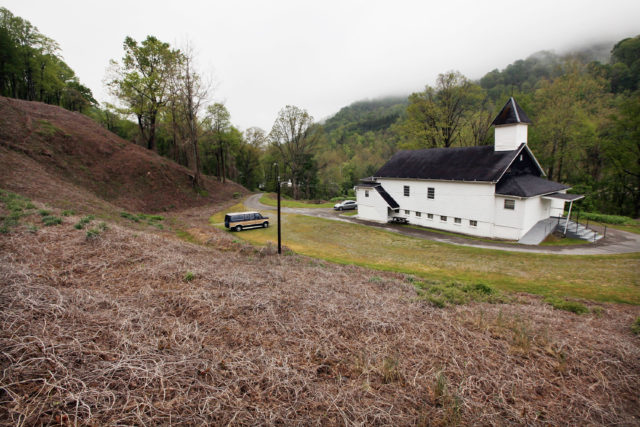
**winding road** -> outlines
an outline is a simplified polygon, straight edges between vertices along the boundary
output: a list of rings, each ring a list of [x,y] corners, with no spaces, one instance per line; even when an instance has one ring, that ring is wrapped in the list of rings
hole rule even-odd
[[[337,212],[330,208],[293,208],[281,207],[282,212],[318,217],[331,220],[361,224],[412,237],[421,238],[444,243],[477,248],[545,254],[580,255],[607,255],[640,252],[640,235],[611,228],[607,230],[606,238],[600,240],[596,243],[586,243],[582,245],[560,246],[530,246],[511,243],[481,241],[463,237],[444,235],[426,228],[422,229],[412,228],[397,224],[386,224],[362,220],[354,217],[344,216],[341,212]],[[249,210],[263,210],[275,211],[276,208],[259,203],[263,193],[259,193],[250,196],[243,202]]]

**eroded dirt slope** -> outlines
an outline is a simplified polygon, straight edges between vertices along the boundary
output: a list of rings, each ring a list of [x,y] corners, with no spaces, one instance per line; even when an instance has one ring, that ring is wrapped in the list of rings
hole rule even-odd
[[[0,187],[51,203],[66,202],[70,204],[100,205],[101,200],[132,211],[152,212],[181,209],[229,200],[235,192],[247,193],[246,189],[233,183],[221,184],[213,178],[205,178],[204,186],[207,194],[193,191],[190,177],[191,171],[144,148],[124,140],[109,132],[86,116],[46,104],[0,97]]]

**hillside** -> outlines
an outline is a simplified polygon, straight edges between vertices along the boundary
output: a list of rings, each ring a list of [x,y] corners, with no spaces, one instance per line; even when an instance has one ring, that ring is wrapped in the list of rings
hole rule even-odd
[[[106,202],[131,211],[152,212],[181,209],[229,200],[235,192],[246,193],[246,189],[234,183],[221,184],[213,178],[204,177],[204,191],[195,192],[191,184],[191,171],[144,148],[124,140],[109,132],[92,120],[84,115],[46,104],[0,97],[0,187],[58,206],[73,205],[100,206]]]
[[[242,237],[209,227],[202,245],[189,244],[157,233],[109,223],[102,228],[93,221],[94,233],[72,226],[79,219],[65,217],[58,226],[33,228],[41,222],[37,211],[31,210],[20,220],[27,222],[0,236],[0,397],[0,425],[204,425],[488,425],[637,424],[640,414],[638,403],[640,344],[628,328],[639,313],[638,307],[612,304],[592,306],[592,314],[582,315],[556,310],[531,295],[515,295],[504,303],[477,303],[441,309],[418,297],[411,276],[321,261],[292,254],[276,255],[273,247],[254,248],[237,240]],[[210,207],[192,208],[192,215],[204,214]]]
[[[419,296],[414,276],[332,263],[285,252],[279,257],[272,246],[254,247],[242,242],[243,233],[228,233],[208,224],[212,212],[221,209],[241,186],[206,181],[209,197],[194,195],[189,185],[189,171],[109,133],[81,115],[37,103],[0,99],[0,216],[4,225],[0,238],[0,425],[310,425],[598,424],[636,425],[640,415],[639,395],[640,344],[629,328],[640,313],[637,306],[589,302],[589,315],[556,310],[536,296],[517,294],[442,308]],[[135,222],[98,214],[118,207],[138,211],[171,210],[163,219]],[[63,207],[98,216],[62,212]],[[424,263],[429,263],[429,249],[424,249]]]

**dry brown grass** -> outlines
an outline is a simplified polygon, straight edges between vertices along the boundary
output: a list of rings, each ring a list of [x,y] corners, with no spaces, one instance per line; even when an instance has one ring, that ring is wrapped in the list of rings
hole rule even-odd
[[[197,237],[209,245],[194,245],[109,224],[109,230],[88,241],[84,231],[72,229],[73,218],[31,234],[21,228],[0,238],[0,423],[6,425],[61,424],[236,424],[269,425],[350,424],[367,425],[528,424],[532,425],[637,424],[640,416],[640,338],[633,336],[628,327],[640,313],[637,307],[607,305],[601,318],[556,311],[532,297],[522,296],[519,304],[503,305],[477,304],[440,310],[416,299],[415,289],[400,275],[336,265],[298,256],[281,256],[238,244],[225,232]],[[184,281],[185,272],[193,273],[193,281]]]

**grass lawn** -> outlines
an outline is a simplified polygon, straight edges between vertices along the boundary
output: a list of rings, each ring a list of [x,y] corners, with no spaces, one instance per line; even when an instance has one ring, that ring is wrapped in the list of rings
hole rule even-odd
[[[636,224],[624,225],[619,225],[607,224],[607,227],[629,232],[640,234],[640,222],[636,221]]]
[[[566,237],[562,237],[552,234],[551,234],[539,245],[544,246],[557,246],[580,245],[587,245],[591,243],[581,239]]]
[[[281,198],[281,206],[291,208],[331,208],[336,204],[332,202],[322,203],[314,203],[306,201],[300,201],[292,200]],[[276,193],[265,193],[259,200],[262,204],[275,207],[277,204]]]
[[[589,300],[640,304],[640,254],[632,254],[597,256],[575,256],[534,254],[482,249],[451,245],[401,235],[361,225],[291,214],[283,214],[282,236],[284,245],[298,253],[339,263],[361,265],[376,269],[402,272],[433,280],[488,284],[498,289],[516,292],[520,291],[547,296],[581,298]],[[237,233],[237,237],[257,245],[263,245],[277,241],[274,217],[270,228],[249,230]],[[224,212],[211,216],[211,223],[219,225],[223,220]],[[244,210],[243,206],[239,205],[231,209]]]

